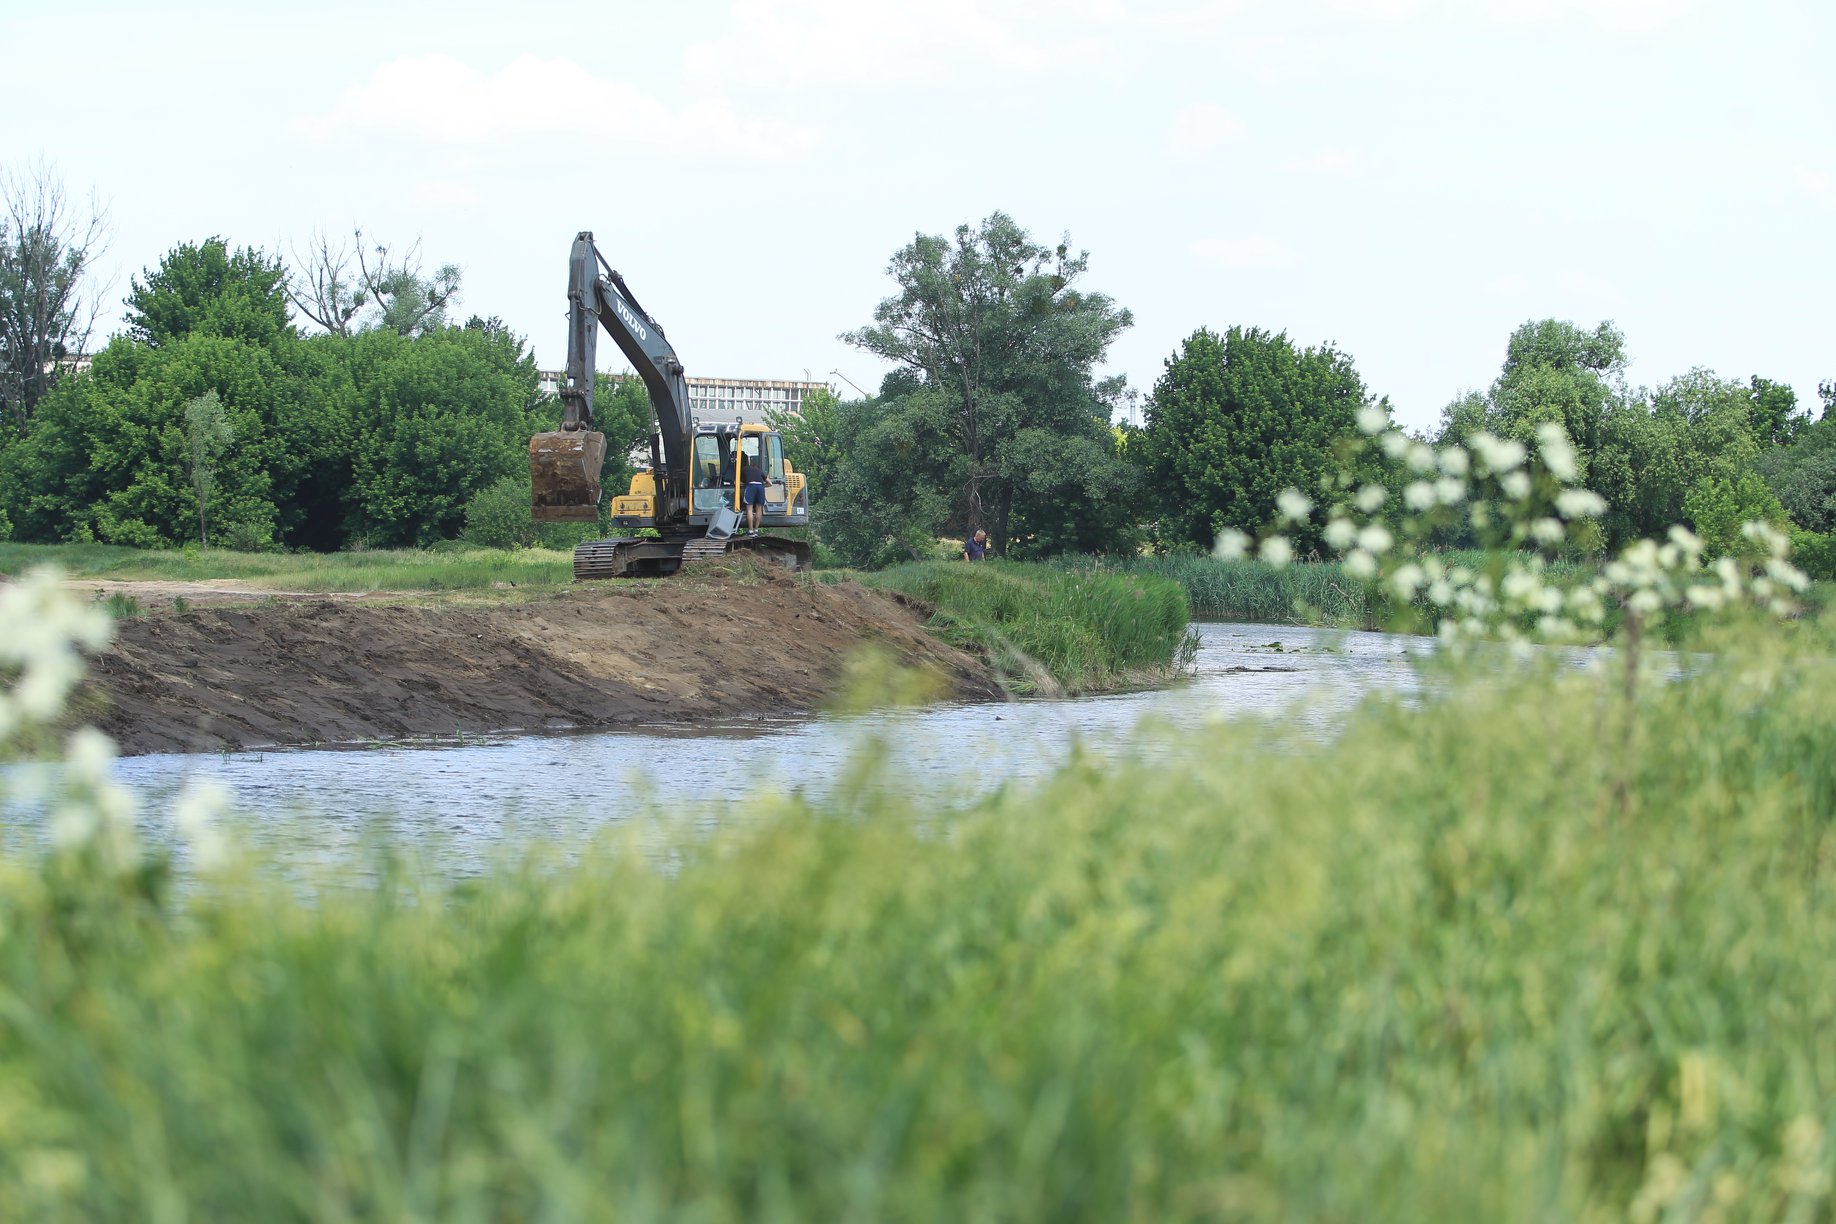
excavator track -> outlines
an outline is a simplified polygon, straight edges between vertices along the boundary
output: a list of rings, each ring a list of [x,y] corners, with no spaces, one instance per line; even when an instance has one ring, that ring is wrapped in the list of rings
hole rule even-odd
[[[627,537],[588,542],[576,547],[572,571],[576,581],[665,576],[676,572],[685,563],[702,562],[743,555],[754,557],[772,566],[793,570],[811,569],[811,552],[806,541],[763,535],[712,539],[704,537],[683,541]]]

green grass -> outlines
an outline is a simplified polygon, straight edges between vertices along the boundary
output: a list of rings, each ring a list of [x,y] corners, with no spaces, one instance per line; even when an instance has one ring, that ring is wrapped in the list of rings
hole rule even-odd
[[[423,591],[489,588],[502,581],[522,586],[562,585],[571,579],[571,553],[547,549],[505,550],[453,546],[424,550],[412,549],[333,553],[240,553],[214,549],[201,552],[144,550],[93,544],[43,545],[0,543],[0,573],[16,574],[39,564],[57,564],[73,577],[139,581],[190,581],[226,579],[275,590],[341,592],[384,590]]]
[[[1191,659],[1187,597],[1177,583],[1149,575],[1120,575],[1064,570],[1045,565],[991,561],[974,565],[959,561],[913,563],[853,577],[867,585],[912,597],[935,609],[929,626],[950,642],[984,655],[1011,688],[1024,692],[1088,692],[1161,680]]]
[[[0,867],[0,1220],[1197,1220],[1460,1221],[1828,1219],[1836,1155],[1836,696],[1828,635],[1789,650],[1777,632],[1723,644],[1696,672],[1623,704],[1612,676],[1493,673],[1415,708],[1373,702],[1332,745],[1238,724],[1167,742],[1130,763],[1079,759],[1037,789],[1009,787],[960,812],[935,812],[890,777],[819,809],[761,794],[711,834],[673,833],[666,866],[618,839],[573,854],[525,853],[458,884],[418,878],[393,858],[364,863],[358,888],[261,861],[174,890],[157,871],[111,882],[84,859],[11,852]]]

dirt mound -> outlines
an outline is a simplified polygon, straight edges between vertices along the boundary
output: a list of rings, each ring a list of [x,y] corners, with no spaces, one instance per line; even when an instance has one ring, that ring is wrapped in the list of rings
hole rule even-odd
[[[906,663],[940,669],[962,696],[997,697],[1000,690],[980,662],[937,641],[922,629],[920,614],[887,596],[852,584],[814,585],[787,575],[744,570],[717,576],[586,585],[533,601],[490,604],[369,604],[328,599],[210,608],[124,620],[114,646],[92,668],[92,696],[103,708],[96,721],[129,753],[232,750],[263,746],[364,743],[408,737],[703,721],[809,711],[831,693],[848,653],[864,642],[878,642]]]

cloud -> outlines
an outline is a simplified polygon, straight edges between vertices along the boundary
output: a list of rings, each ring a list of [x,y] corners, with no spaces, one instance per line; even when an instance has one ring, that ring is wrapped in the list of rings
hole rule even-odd
[[[1796,165],[1792,171],[1792,178],[1802,190],[1812,198],[1825,206],[1836,206],[1836,177],[1827,171],[1816,170],[1804,165]]]
[[[347,88],[327,112],[294,121],[294,132],[321,141],[351,131],[396,133],[457,147],[490,144],[554,134],[590,136],[596,140],[595,157],[612,147],[659,146],[678,152],[764,158],[790,156],[808,149],[817,138],[814,130],[737,114],[725,100],[709,98],[675,110],[622,81],[599,78],[573,61],[522,55],[490,75],[446,55],[402,57],[378,67],[367,82]]]
[[[1205,102],[1183,108],[1172,116],[1167,142],[1168,150],[1176,155],[1201,156],[1211,153],[1247,134],[1247,126],[1241,118],[1221,105]]]
[[[1697,0],[1489,0],[1493,15],[1507,21],[1528,22],[1566,19],[1583,16],[1607,30],[1641,32],[1661,28],[1694,8]]]
[[[1275,267],[1288,262],[1291,254],[1281,244],[1261,234],[1255,234],[1228,238],[1203,238],[1192,243],[1192,251],[1198,258],[1232,269]]]
[[[1282,164],[1282,169],[1289,171],[1336,177],[1349,175],[1359,167],[1362,161],[1359,155],[1345,150],[1328,148],[1288,160]]]
[[[1084,0],[1069,7],[1040,0],[928,0],[923,4],[889,4],[848,0],[734,0],[731,27],[720,39],[691,46],[685,53],[685,67],[693,77],[783,90],[840,84],[936,81],[978,64],[1026,74],[1097,60],[1103,47],[1094,29],[1078,37],[1040,37],[1039,30],[1059,30],[1082,21],[1100,25],[1121,20],[1127,10],[1104,0]]]

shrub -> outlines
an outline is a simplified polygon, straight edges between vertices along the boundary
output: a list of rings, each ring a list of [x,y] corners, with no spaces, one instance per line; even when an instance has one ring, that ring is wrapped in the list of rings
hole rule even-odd
[[[504,548],[533,547],[538,539],[538,525],[531,517],[532,487],[527,476],[509,475],[499,479],[477,492],[466,505],[463,538],[468,542],[481,547]]]

